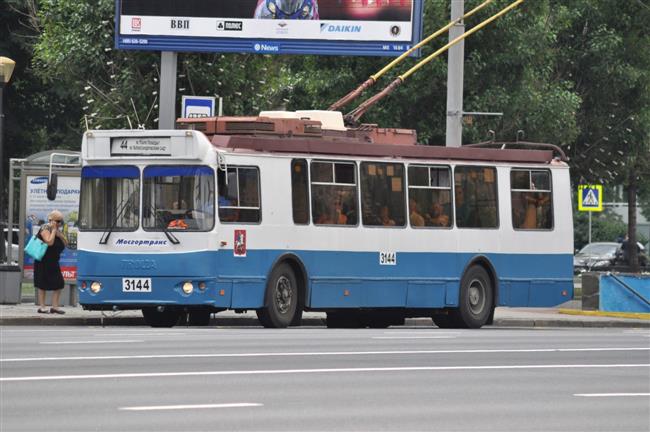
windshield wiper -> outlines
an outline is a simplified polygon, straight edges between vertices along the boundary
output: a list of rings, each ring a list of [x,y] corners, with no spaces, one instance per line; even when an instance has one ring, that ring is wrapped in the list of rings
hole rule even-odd
[[[126,202],[124,202],[122,206],[119,210],[119,212],[116,216],[111,226],[108,230],[104,232],[98,244],[106,244],[111,234],[115,228],[118,222],[127,209],[130,210],[133,205],[133,192],[129,197]]]
[[[162,217],[156,210],[152,203],[151,205],[150,203],[149,209],[153,212],[154,216],[159,223],[161,229],[166,236],[172,244],[179,244],[180,242],[177,237],[172,234],[166,227],[166,224]]]

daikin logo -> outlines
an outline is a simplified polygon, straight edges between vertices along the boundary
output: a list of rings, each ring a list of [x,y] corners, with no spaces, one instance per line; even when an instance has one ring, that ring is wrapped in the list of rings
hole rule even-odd
[[[324,23],[320,23],[321,33],[361,33],[362,29],[362,25],[336,25]]]

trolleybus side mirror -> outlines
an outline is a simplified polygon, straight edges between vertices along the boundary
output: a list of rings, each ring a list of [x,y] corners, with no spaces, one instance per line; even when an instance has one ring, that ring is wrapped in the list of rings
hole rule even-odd
[[[46,192],[48,200],[52,201],[55,200],[57,194],[58,174],[56,173],[51,173],[48,179],[47,187]]]

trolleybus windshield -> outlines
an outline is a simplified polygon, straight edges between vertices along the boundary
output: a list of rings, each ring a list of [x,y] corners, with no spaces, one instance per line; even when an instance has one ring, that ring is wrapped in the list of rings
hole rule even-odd
[[[138,228],[139,214],[139,168],[132,166],[87,166],[82,169],[79,224],[80,230],[134,231]]]
[[[215,185],[213,169],[205,166],[149,166],[143,170],[143,228],[148,231],[159,231],[163,228],[168,230],[191,231],[208,231],[213,228],[215,219]]]

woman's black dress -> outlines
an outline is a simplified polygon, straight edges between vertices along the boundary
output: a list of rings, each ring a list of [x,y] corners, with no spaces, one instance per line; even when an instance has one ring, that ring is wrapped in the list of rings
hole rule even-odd
[[[64,281],[59,264],[60,255],[65,248],[64,242],[59,237],[55,237],[53,245],[48,247],[41,261],[34,261],[34,286],[39,289],[51,291],[64,289]],[[38,237],[43,240],[40,231]]]

